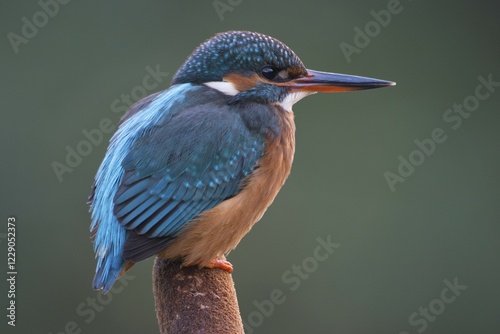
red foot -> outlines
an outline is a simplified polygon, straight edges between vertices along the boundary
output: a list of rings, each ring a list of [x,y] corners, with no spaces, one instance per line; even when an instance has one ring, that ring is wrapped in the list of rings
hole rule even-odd
[[[226,271],[230,273],[233,271],[233,267],[231,263],[227,261],[218,259],[214,259],[205,267],[208,268],[212,268],[210,269],[217,268],[218,268]]]

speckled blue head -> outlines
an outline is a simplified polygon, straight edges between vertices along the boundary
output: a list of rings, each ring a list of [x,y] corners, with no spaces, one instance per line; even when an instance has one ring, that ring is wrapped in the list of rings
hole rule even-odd
[[[202,83],[222,80],[227,73],[238,73],[242,74],[259,73],[266,67],[275,68],[278,72],[287,69],[290,73],[290,78],[304,76],[307,72],[302,62],[292,50],[284,44],[276,39],[269,36],[254,32],[242,31],[231,31],[220,33],[209,39],[199,46],[195,50],[177,72],[173,79],[172,84],[187,83]]]
[[[172,81],[172,85],[183,84],[204,84],[229,96],[227,101],[229,105],[241,102],[276,103],[286,110],[291,111],[291,106],[305,96],[318,92],[339,92],[375,88],[395,85],[391,82],[370,78],[308,70],[294,52],[284,44],[276,39],[259,33],[244,31],[231,31],[218,34],[201,44],[188,58],[175,75]]]

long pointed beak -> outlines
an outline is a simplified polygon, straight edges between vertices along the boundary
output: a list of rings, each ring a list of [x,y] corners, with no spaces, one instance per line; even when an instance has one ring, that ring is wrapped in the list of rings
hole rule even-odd
[[[388,81],[365,77],[358,76],[324,72],[311,70],[307,70],[308,74],[306,76],[284,83],[283,85],[291,87],[292,91],[317,92],[340,92],[370,89],[392,86],[396,86],[395,82]]]

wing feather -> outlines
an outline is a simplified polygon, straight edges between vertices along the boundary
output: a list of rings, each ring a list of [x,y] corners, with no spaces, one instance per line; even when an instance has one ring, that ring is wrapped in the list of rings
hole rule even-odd
[[[185,110],[163,124],[154,127],[137,140],[122,164],[125,174],[114,199],[114,213],[120,224],[130,231],[124,246],[124,256],[127,261],[138,261],[155,254],[167,246],[182,230],[185,226],[202,212],[212,208],[223,201],[235,195],[241,190],[242,182],[256,167],[260,158],[264,152],[265,139],[262,134],[250,132],[239,115],[228,108],[218,108],[208,104]]]

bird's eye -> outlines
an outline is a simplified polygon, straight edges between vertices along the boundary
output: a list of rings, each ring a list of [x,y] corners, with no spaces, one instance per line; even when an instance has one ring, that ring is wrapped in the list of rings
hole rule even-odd
[[[277,68],[270,66],[266,66],[262,68],[261,73],[263,77],[269,80],[275,80],[279,72]]]

